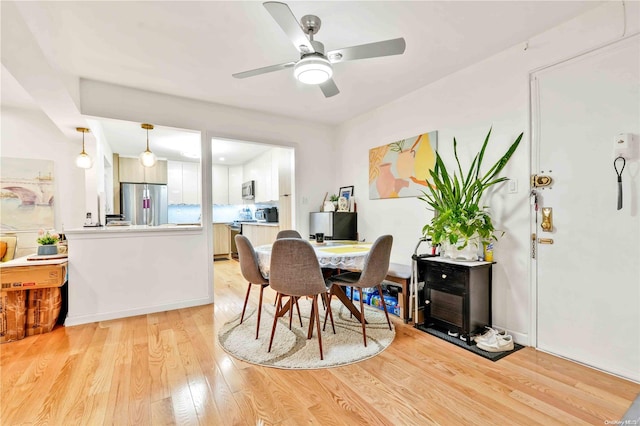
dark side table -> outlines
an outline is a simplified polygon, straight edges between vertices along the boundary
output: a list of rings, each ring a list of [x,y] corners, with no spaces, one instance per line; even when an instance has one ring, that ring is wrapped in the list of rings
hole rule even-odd
[[[485,326],[492,326],[491,300],[492,268],[493,262],[475,261],[454,261],[438,257],[432,257],[417,260],[418,276],[423,279],[425,284],[420,305],[425,307],[424,322],[415,326],[423,329],[434,326],[456,333],[465,339],[467,344],[471,344],[471,338],[474,334],[483,333]]]

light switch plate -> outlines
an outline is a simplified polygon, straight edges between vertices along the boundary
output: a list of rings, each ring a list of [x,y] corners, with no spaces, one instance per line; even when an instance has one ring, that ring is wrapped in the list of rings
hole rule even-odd
[[[518,183],[516,179],[509,179],[508,182],[508,193],[517,193],[518,191]]]

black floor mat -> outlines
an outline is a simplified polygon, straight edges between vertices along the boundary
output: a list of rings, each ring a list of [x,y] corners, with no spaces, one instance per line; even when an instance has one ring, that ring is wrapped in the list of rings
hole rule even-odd
[[[488,352],[478,348],[473,341],[471,345],[467,345],[466,341],[462,340],[457,337],[449,336],[446,331],[442,331],[435,328],[425,326],[420,324],[415,327],[427,333],[447,341],[476,354],[495,362],[500,359],[525,347],[514,342],[514,349],[510,351],[500,352]]]

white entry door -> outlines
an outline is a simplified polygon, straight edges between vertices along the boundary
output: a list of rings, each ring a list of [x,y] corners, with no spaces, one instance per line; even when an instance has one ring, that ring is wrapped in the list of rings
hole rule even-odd
[[[536,328],[537,348],[640,382],[640,165],[638,148],[640,132],[640,37],[637,36],[532,74],[532,128],[533,140],[532,169],[534,173],[551,177],[553,183],[547,188],[538,188],[538,208],[534,223],[536,238],[533,265],[537,293]],[[628,133],[633,135],[636,151],[632,158],[628,158],[622,175],[623,207],[617,210],[617,177],[614,168],[614,148],[617,134]],[[552,229],[546,233],[542,228],[542,211],[551,207]]]

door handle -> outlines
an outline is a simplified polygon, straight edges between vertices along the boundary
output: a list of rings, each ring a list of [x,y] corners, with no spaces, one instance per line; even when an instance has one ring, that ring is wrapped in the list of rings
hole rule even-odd
[[[552,232],[553,228],[553,213],[552,208],[548,207],[544,207],[543,209],[542,207],[542,220],[541,227],[544,233],[545,232]]]

